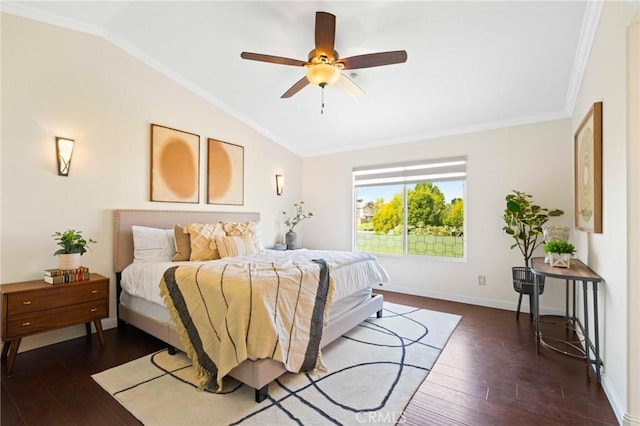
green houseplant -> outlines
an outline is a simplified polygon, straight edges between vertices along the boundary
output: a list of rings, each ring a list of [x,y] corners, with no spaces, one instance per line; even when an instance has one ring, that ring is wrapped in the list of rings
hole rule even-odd
[[[534,277],[530,269],[530,260],[534,252],[543,242],[543,226],[550,218],[561,216],[564,212],[558,209],[550,209],[544,208],[534,203],[531,195],[515,190],[505,197],[506,205],[503,215],[504,225],[503,232],[515,240],[510,249],[518,248],[523,256],[524,266],[512,267],[512,277],[514,290],[519,293],[519,297],[516,314],[518,319],[523,294],[529,295],[531,308],[531,299],[534,289]],[[541,277],[539,283],[539,295],[544,292],[544,277]]]
[[[59,269],[77,269],[80,265],[80,256],[88,251],[90,243],[95,243],[98,242],[90,238],[86,238],[82,235],[82,231],[78,231],[69,229],[63,232],[56,232],[52,235],[60,248],[54,253],[54,256],[58,256],[59,265]]]
[[[550,255],[549,260],[550,266],[553,266],[569,268],[571,256],[575,253],[575,248],[573,244],[567,241],[559,240],[554,240],[547,242],[544,246],[544,251]]]
[[[552,240],[545,244],[544,249],[545,253],[565,254],[569,254],[573,255],[576,251],[574,245],[568,241],[558,240]]]
[[[543,242],[543,226],[550,218],[560,216],[564,214],[563,210],[555,209],[549,209],[541,207],[533,202],[531,195],[516,190],[506,196],[506,207],[503,214],[504,224],[503,231],[514,239],[511,249],[518,247],[523,256],[525,267],[530,267],[530,260],[534,252]]]

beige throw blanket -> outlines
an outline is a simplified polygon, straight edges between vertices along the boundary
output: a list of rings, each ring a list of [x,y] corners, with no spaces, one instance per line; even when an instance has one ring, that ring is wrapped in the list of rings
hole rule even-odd
[[[283,363],[288,371],[297,372],[324,369],[320,355],[320,343],[334,289],[324,260],[306,262],[266,263],[215,263],[196,266],[176,266],[167,270],[160,284],[161,294],[176,326],[182,342],[198,373],[200,386],[221,391],[223,377],[246,359],[272,358]]]

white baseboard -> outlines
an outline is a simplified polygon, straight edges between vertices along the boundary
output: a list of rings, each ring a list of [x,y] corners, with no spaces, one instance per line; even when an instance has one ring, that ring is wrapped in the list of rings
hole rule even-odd
[[[626,426],[639,426],[640,424],[640,417],[633,416],[627,413],[625,413],[623,417],[621,425]]]
[[[432,298],[462,303],[493,308],[513,311],[515,312],[517,308],[517,302],[510,303],[502,300],[497,300],[472,297],[456,294],[436,292],[420,289],[391,285],[379,286],[378,289],[392,292]],[[565,312],[557,309],[541,306],[541,314],[546,315],[564,315]],[[523,298],[523,302],[521,308],[521,312],[530,313],[528,298]]]

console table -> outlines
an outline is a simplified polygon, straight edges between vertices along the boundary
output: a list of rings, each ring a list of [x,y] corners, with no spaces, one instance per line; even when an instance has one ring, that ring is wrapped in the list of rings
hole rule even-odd
[[[570,321],[577,326],[584,337],[584,348],[565,342],[581,352],[580,358],[585,360],[587,369],[587,376],[589,380],[589,365],[595,365],[597,383],[601,383],[601,370],[603,363],[600,357],[598,314],[598,301],[597,294],[598,284],[604,280],[578,259],[571,259],[569,268],[552,267],[544,261],[543,257],[532,258],[532,271],[534,275],[533,309],[535,326],[536,342],[536,351],[540,354],[540,345],[567,355],[576,356],[557,348],[545,341],[541,331],[539,307],[539,293],[540,277],[550,277],[564,279],[566,296],[565,305],[565,321]],[[576,315],[576,281],[582,281],[583,299],[584,324]],[[594,342],[590,337],[590,318],[588,302],[588,286],[590,282],[592,288],[593,318],[593,324]],[[571,280],[573,288],[572,303],[572,312],[569,314],[569,284]]]

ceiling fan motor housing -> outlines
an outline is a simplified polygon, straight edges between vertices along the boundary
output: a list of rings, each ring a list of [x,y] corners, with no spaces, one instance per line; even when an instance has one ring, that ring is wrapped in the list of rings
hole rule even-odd
[[[332,85],[336,83],[340,77],[341,64],[337,63],[336,60],[338,56],[337,52],[334,49],[334,55],[331,59],[324,54],[317,56],[315,54],[316,50],[312,50],[309,54],[309,64],[306,66],[307,70],[306,75],[309,82],[318,86],[323,87],[327,85]]]

